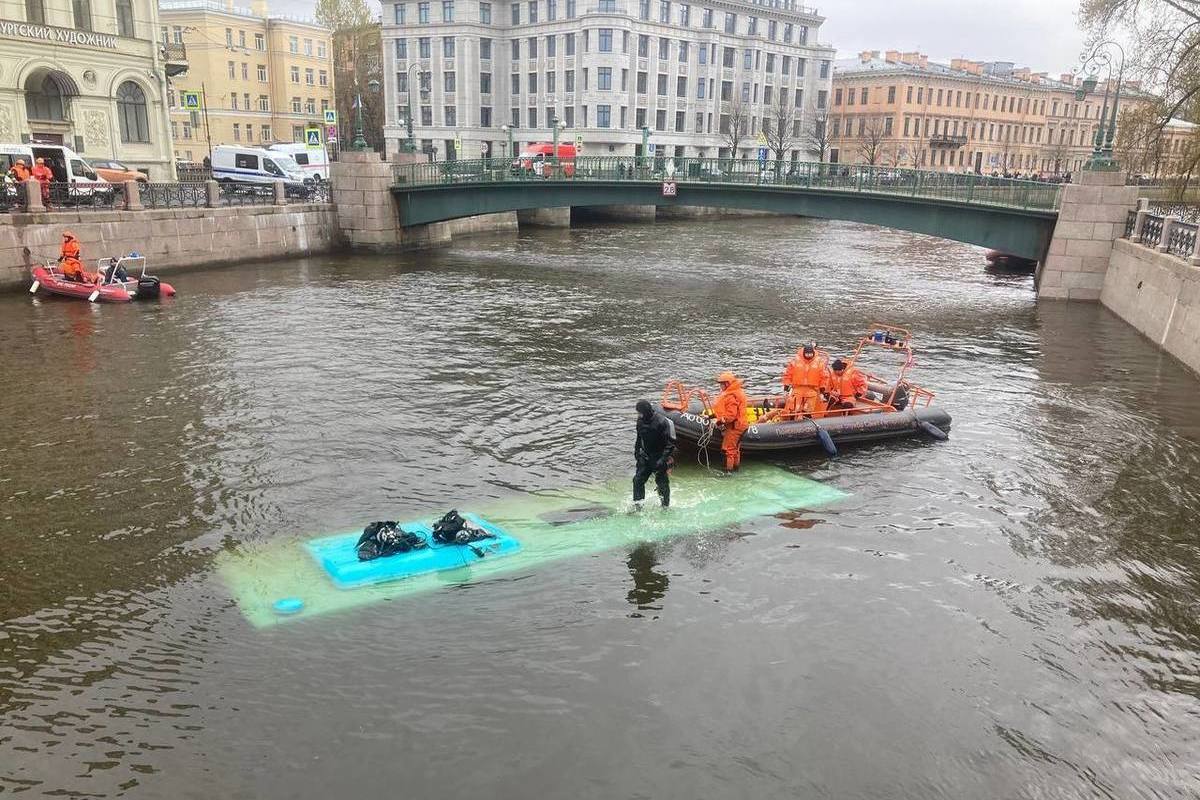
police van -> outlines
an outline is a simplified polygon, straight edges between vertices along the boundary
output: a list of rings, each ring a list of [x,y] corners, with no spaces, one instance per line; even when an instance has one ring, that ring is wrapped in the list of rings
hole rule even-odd
[[[297,163],[288,153],[257,148],[226,145],[218,145],[213,148],[211,161],[212,177],[218,182],[228,184],[256,184],[269,185],[282,179],[289,194],[305,194],[305,184],[314,182],[312,178],[307,178]]]

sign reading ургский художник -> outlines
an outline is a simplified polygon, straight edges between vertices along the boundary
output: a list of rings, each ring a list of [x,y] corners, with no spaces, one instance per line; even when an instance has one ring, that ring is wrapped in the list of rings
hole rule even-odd
[[[109,49],[117,49],[119,41],[118,36],[40,25],[7,21],[0,21],[0,36],[29,41],[43,41],[62,44]]]

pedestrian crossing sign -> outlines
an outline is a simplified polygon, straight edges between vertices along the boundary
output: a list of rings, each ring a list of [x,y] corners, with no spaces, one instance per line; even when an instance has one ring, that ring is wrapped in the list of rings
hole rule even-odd
[[[314,149],[318,149],[322,147],[321,136],[321,132],[319,127],[305,127],[305,143],[307,148]]]
[[[193,110],[199,110],[201,107],[200,93],[193,91],[181,91],[180,96],[181,104],[184,109]]]
[[[337,125],[337,111],[333,109],[324,109],[324,123],[327,125]]]

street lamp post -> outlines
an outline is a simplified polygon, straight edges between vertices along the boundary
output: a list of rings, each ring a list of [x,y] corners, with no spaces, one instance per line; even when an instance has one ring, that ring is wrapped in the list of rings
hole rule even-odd
[[[360,91],[356,91],[355,135],[350,149],[360,151],[364,151],[370,149],[365,137],[363,116],[362,111],[362,96]],[[371,93],[378,93],[380,84],[378,80],[373,79],[368,82],[368,88]],[[357,88],[357,77],[356,79],[356,90]]]
[[[412,90],[412,70],[417,69],[418,92],[422,92],[426,73],[419,61],[415,62],[408,67],[404,74],[407,76],[406,107],[406,138],[402,148],[402,152],[409,153],[416,153],[413,125],[413,114],[411,102]]]
[[[1113,155],[1113,146],[1125,60],[1124,48],[1116,41],[1106,40],[1093,45],[1090,54],[1086,50],[1081,55],[1082,67],[1088,74],[1075,94],[1076,100],[1082,100],[1097,87],[1096,73],[1102,68],[1107,68],[1104,97],[1099,124],[1096,132],[1093,151],[1085,168],[1091,170],[1113,171],[1120,167]],[[1116,83],[1112,83],[1113,57],[1110,47],[1119,53]],[[1110,89],[1114,93],[1111,109],[1107,108]]]
[[[558,172],[560,163],[559,154],[559,135],[561,130],[565,129],[566,125],[565,122],[560,122],[556,115],[551,120],[553,135],[553,155],[554,171]]]
[[[515,156],[513,137],[513,130],[511,126],[507,125],[502,125],[502,131],[506,134],[507,140],[507,150],[509,157]]]

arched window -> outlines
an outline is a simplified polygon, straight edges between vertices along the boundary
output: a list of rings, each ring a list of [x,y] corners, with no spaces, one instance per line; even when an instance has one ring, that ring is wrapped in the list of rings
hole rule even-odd
[[[120,36],[133,38],[135,35],[135,27],[132,0],[116,0],[116,10],[118,33]]]
[[[52,75],[48,74],[32,75],[25,85],[27,117],[32,120],[61,121],[66,119],[66,106],[61,87]]]
[[[150,142],[148,119],[145,94],[137,84],[131,81],[126,81],[117,88],[116,97],[121,141],[127,143]]]

